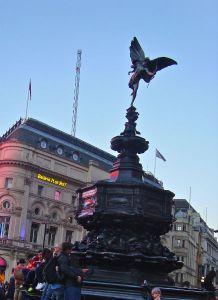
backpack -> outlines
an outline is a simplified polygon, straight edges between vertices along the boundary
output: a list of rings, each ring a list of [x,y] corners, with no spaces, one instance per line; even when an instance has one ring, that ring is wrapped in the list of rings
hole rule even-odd
[[[50,283],[48,284],[59,282],[59,278],[58,274],[56,270],[56,266],[58,265],[57,261],[57,257],[51,257],[50,259],[45,266],[43,270],[43,275],[45,282]]]
[[[24,279],[25,279],[23,271],[23,268],[18,267],[16,268],[15,268],[14,272],[15,284],[19,284],[20,285],[24,283]]]

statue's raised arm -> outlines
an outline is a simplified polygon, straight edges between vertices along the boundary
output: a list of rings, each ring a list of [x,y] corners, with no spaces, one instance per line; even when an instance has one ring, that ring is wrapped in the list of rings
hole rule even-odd
[[[139,82],[142,78],[145,82],[149,83],[154,77],[157,71],[158,71],[171,65],[177,64],[178,63],[174,60],[166,57],[161,57],[151,60],[147,57],[146,58],[144,52],[139,43],[136,37],[135,36],[131,43],[130,48],[130,55],[132,63],[132,64],[131,68],[134,69],[128,73],[133,73],[130,79],[129,83],[129,87],[133,90],[131,96],[132,94],[132,100],[131,105],[133,105],[133,103],[136,97],[139,84]]]

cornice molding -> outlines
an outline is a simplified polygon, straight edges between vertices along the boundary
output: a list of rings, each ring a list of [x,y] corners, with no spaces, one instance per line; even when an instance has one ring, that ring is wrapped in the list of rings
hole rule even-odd
[[[87,183],[76,179],[72,179],[72,178],[62,174],[60,174],[52,170],[49,170],[44,168],[37,165],[35,165],[29,162],[27,162],[16,160],[1,160],[0,163],[0,167],[3,166],[8,165],[21,167],[28,170],[34,171],[38,173],[44,173],[48,174],[52,176],[55,176],[59,178],[63,178],[69,182],[71,184],[75,184],[75,183],[82,187],[83,186]]]

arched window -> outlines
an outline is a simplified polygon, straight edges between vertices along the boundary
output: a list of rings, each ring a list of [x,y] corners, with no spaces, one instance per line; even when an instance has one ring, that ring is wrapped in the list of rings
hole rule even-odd
[[[0,238],[7,238],[8,236],[9,227],[10,221],[10,217],[8,216],[0,216]]]
[[[53,212],[52,214],[52,218],[55,222],[58,218],[58,216],[57,212]]]
[[[70,216],[68,218],[69,223],[72,224],[73,222],[73,218],[74,217]]]
[[[53,247],[55,243],[56,238],[57,228],[53,226],[51,226],[49,227],[48,238],[48,246]]]
[[[71,243],[73,234],[73,231],[69,230],[66,230],[66,232],[65,241]]]
[[[34,209],[34,214],[37,215],[41,214],[40,213],[40,209],[41,208],[37,207]]]
[[[35,243],[37,243],[37,240],[39,228],[39,224],[34,222],[33,222],[31,226],[30,237],[30,242]]]
[[[10,208],[10,202],[7,200],[6,199],[3,203],[3,208],[7,209]]]

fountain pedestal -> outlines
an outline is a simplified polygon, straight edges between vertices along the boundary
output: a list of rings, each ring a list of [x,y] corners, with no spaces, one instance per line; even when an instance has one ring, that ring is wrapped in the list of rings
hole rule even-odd
[[[79,206],[76,216],[77,222],[85,228],[88,232],[83,241],[77,244],[74,257],[82,265],[94,267],[94,274],[84,283],[83,294],[89,299],[144,299],[148,289],[142,286],[145,279],[149,286],[163,286],[164,295],[177,293],[178,299],[210,299],[208,294],[201,295],[201,291],[196,291],[194,298],[190,298],[189,292],[172,286],[173,282],[168,274],[174,270],[182,267],[182,263],[177,261],[173,253],[161,244],[160,237],[171,229],[173,218],[171,214],[174,194],[168,190],[164,190],[157,180],[146,177],[140,164],[138,154],[144,153],[148,148],[148,141],[141,137],[136,129],[136,121],[138,117],[135,107],[131,106],[127,111],[127,121],[123,132],[111,140],[111,148],[119,153],[110,173],[110,179],[99,181],[91,186],[83,188],[78,190]]]

